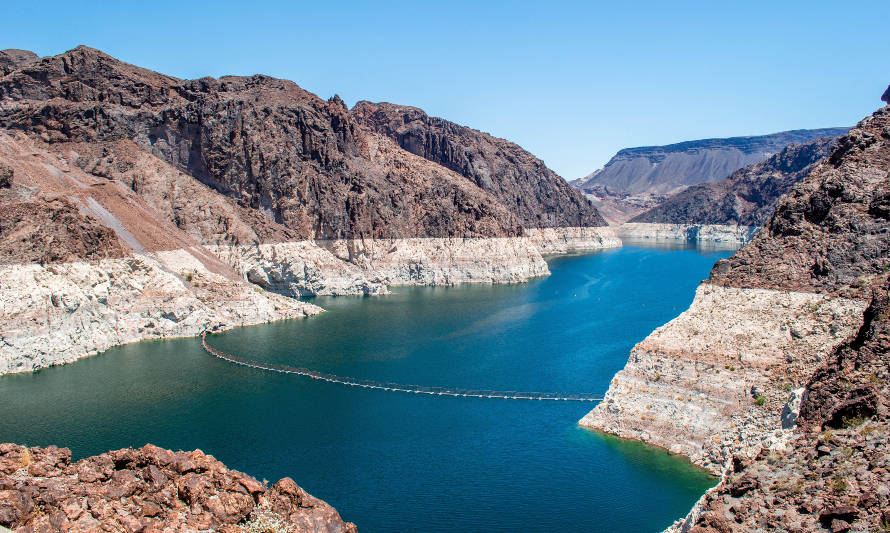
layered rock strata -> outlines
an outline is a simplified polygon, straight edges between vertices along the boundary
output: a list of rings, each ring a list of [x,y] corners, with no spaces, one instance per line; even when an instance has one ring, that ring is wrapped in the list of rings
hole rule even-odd
[[[738,531],[882,531],[890,521],[890,457],[886,454],[890,440],[890,387],[890,356],[889,285],[885,276],[873,284],[873,296],[858,332],[834,352],[807,384],[794,439],[782,450],[761,449],[755,457],[736,456],[723,482],[703,497],[686,519],[675,526],[674,530],[707,533]]]
[[[70,362],[87,355],[94,355],[116,345],[147,339],[193,336],[205,331],[308,316],[322,311],[317,306],[256,289],[245,283],[211,272],[185,250],[90,262],[80,261],[54,264],[0,265],[0,374],[29,371],[47,366]]]
[[[792,143],[804,143],[820,137],[835,137],[845,134],[848,128],[826,128],[811,130],[795,130],[759,136],[706,139],[682,142],[670,145],[629,148],[621,150],[602,168],[581,179],[573,181],[572,185],[583,191],[598,185],[609,187],[614,193],[645,194],[664,194],[691,185],[722,180],[738,169],[766,159]]]
[[[760,228],[756,226],[749,226],[702,224],[633,223],[628,222],[618,227],[617,232],[623,240],[631,241],[672,242],[679,242],[719,244],[735,247],[742,245],[750,241]]]
[[[580,421],[581,425],[649,443],[689,457],[695,463],[719,475],[733,454],[759,451],[761,446],[772,446],[781,442],[782,433],[781,414],[792,390],[802,387],[822,360],[821,351],[842,342],[859,327],[865,305],[862,301],[825,297],[817,294],[755,289],[726,288],[703,283],[699,288],[690,308],[672,321],[656,330],[632,349],[627,366],[613,378],[604,400]]]
[[[17,531],[63,531],[72,533],[102,531],[215,531],[229,533],[267,531],[355,533],[355,525],[343,521],[335,509],[304,491],[291,478],[283,478],[270,487],[243,473],[228,469],[220,462],[198,450],[187,452],[174,452],[149,445],[136,449],[122,449],[72,462],[70,450],[51,446],[30,448],[12,444],[0,444],[0,530],[5,526]]]
[[[542,254],[560,254],[590,251],[618,247],[622,246],[622,241],[613,227],[561,227],[559,228],[526,228],[525,233],[531,243],[535,245]]]

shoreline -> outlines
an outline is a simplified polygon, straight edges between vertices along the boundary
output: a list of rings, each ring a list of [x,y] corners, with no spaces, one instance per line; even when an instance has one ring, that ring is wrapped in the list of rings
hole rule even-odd
[[[546,249],[548,255],[592,252],[622,245],[611,227],[591,228],[554,228],[544,231],[528,230],[529,236],[501,238],[427,238],[318,242],[304,241],[244,246],[206,246],[138,254],[123,258],[50,264],[0,264],[0,320],[0,375],[33,371],[99,354],[115,346],[152,339],[196,337],[206,330],[220,330],[311,316],[324,310],[299,298],[321,295],[372,295],[389,293],[388,286],[449,286],[467,283],[521,283],[550,273],[540,250]],[[220,259],[229,271],[208,268],[207,255]]]

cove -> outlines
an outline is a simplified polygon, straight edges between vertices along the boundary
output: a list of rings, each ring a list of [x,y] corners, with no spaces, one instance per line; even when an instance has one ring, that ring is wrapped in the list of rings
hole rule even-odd
[[[70,365],[0,378],[0,441],[37,445],[55,444],[71,448],[76,458],[149,442],[171,449],[203,449],[233,468],[272,481],[288,476],[359,526],[360,531],[659,531],[684,514],[715,479],[687,461],[662,450],[583,430],[575,424],[594,404],[441,397],[359,389],[236,366],[208,355],[195,338],[125,345]],[[238,329],[208,338],[215,348],[246,358],[365,379],[462,388],[603,393],[635,343],[688,307],[697,285],[717,259],[731,255],[730,251],[625,247],[593,254],[548,258],[552,276],[517,285],[468,285],[446,288],[396,287],[390,296],[314,298],[328,312],[313,318]]]

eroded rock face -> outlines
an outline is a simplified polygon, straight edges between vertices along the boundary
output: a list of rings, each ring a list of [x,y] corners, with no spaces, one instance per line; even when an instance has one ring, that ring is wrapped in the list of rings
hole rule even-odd
[[[0,444],[0,525],[19,531],[59,531],[72,532],[105,531],[216,531],[232,533],[250,531],[280,531],[346,533],[357,531],[354,524],[344,522],[333,508],[307,493],[289,478],[284,478],[270,487],[245,474],[227,468],[220,462],[198,450],[190,452],[174,452],[149,445],[136,449],[122,449],[72,462],[70,450],[56,447],[28,448],[13,444]]]
[[[0,50],[0,74],[6,74],[16,69],[29,64],[35,62],[39,59],[37,55],[30,51],[15,49],[7,49],[5,50]]]
[[[606,223],[589,202],[537,158],[513,143],[436,117],[430,117],[418,108],[391,104],[359,101],[349,113],[362,125],[397,142],[400,147],[414,154],[441,165],[463,176],[483,190],[490,193],[514,214],[525,228],[536,228],[606,226]]]
[[[580,421],[581,425],[653,444],[687,456],[695,463],[719,475],[734,454],[756,454],[762,446],[780,445],[787,436],[781,430],[781,413],[791,390],[803,386],[824,358],[822,350],[839,344],[858,327],[865,304],[858,300],[830,299],[811,293],[793,293],[756,289],[740,289],[701,284],[690,308],[675,319],[655,331],[633,348],[626,367],[615,376],[603,401]]]
[[[29,371],[52,365],[70,362],[87,355],[94,355],[116,345],[152,338],[168,338],[199,335],[202,331],[261,323],[288,318],[298,318],[321,312],[316,306],[274,294],[255,290],[249,285],[209,271],[194,256],[182,250],[91,262],[70,262],[59,264],[0,265],[0,374]]]
[[[67,198],[39,199],[10,203],[0,202],[0,251],[0,263],[51,263],[82,259],[93,260],[124,257],[127,252],[112,230],[100,224],[95,218],[81,214],[76,206]]]
[[[754,460],[736,460],[725,481],[704,497],[693,514],[678,529],[700,533],[739,531],[881,531],[890,520],[890,428],[888,413],[890,393],[890,322],[888,318],[888,283],[884,275],[874,286],[874,294],[860,330],[833,353],[809,381],[800,414],[798,432],[785,449],[762,450]],[[746,479],[750,489],[745,491],[736,490]]]

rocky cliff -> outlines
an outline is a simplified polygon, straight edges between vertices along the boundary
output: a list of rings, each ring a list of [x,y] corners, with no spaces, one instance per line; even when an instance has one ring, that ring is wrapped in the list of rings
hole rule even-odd
[[[288,477],[282,479],[270,487],[245,474],[227,468],[220,462],[198,450],[190,452],[174,452],[149,445],[138,449],[123,449],[94,456],[72,463],[70,450],[56,447],[29,448],[12,444],[0,444],[0,525],[19,531],[62,531],[71,533],[101,531],[215,531],[231,533],[271,531],[346,533],[357,531],[354,524],[344,522],[332,507],[308,494]]]
[[[799,144],[790,144],[780,152],[763,161],[739,169],[724,180],[691,186],[652,209],[631,219],[631,223],[660,223],[693,225],[700,224],[761,227],[769,219],[780,196],[790,192],[793,186],[809,174],[821,160],[829,155],[837,138],[826,137]]]
[[[865,119],[839,140],[833,152],[778,202],[776,210],[762,231],[733,257],[717,262],[709,280],[701,286],[690,309],[635,347],[628,363],[611,384],[605,400],[582,420],[583,425],[651,442],[678,452],[724,476],[719,486],[707,494],[677,529],[703,531],[762,531],[863,530],[881,526],[890,507],[882,445],[889,428],[883,415],[885,390],[880,377],[887,368],[882,307],[886,294],[885,275],[890,253],[890,223],[883,207],[890,188],[890,106]]]
[[[588,200],[571,187],[540,160],[513,143],[436,117],[431,117],[418,108],[391,104],[359,101],[351,111],[351,115],[363,126],[394,141],[405,150],[443,166],[463,176],[480,188],[490,193],[514,214],[525,228],[535,228],[606,226],[605,222]]]

